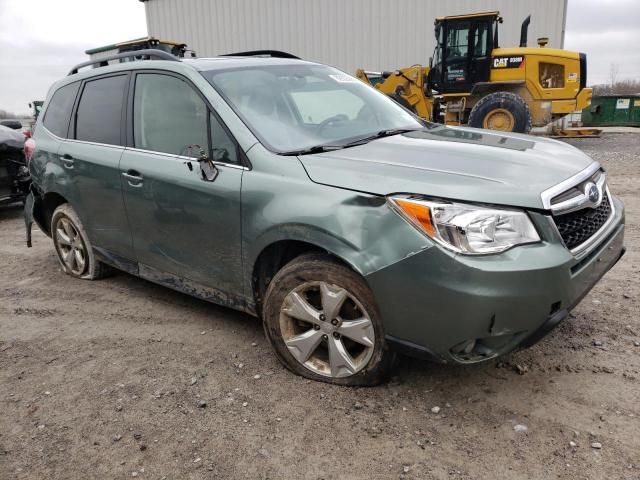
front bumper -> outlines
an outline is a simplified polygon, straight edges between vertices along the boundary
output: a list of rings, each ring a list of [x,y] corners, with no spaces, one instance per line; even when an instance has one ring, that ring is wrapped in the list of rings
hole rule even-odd
[[[614,218],[602,240],[577,259],[563,245],[557,231],[548,228],[542,232],[543,243],[517,247],[499,255],[475,256],[456,255],[435,245],[367,276],[383,317],[388,343],[402,352],[436,359],[445,363],[473,363],[493,358],[522,346],[532,345],[562,321],[608,270],[620,259],[624,252],[624,205],[614,196],[615,208]],[[536,223],[549,225],[547,217],[537,214]]]

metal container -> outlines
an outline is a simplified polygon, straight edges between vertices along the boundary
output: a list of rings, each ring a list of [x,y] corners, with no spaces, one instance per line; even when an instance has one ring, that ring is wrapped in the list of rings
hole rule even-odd
[[[582,121],[584,126],[594,127],[605,126],[640,126],[640,94],[633,94],[631,95],[605,95],[592,98],[591,105],[582,111]]]

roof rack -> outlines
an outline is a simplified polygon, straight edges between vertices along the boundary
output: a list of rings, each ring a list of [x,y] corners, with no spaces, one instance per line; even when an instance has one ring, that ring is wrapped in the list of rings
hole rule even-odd
[[[137,50],[111,55],[104,58],[92,60],[78,64],[69,71],[68,76],[78,73],[79,69],[90,66],[98,65],[99,67],[108,66],[108,62],[112,60],[137,57],[148,57],[142,59],[149,60],[155,59],[158,60],[181,61],[179,58],[167,52],[156,49],[145,49],[141,50]]]
[[[276,50],[255,50],[253,51],[249,51],[232,53],[228,54],[218,55],[223,57],[230,56],[260,56],[276,58],[282,58],[299,59],[301,58],[290,53]]]

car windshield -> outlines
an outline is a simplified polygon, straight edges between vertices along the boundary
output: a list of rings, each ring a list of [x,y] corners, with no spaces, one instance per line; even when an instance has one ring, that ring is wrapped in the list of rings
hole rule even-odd
[[[225,99],[266,147],[279,153],[301,152],[316,147],[340,148],[359,139],[371,139],[389,132],[424,128],[424,124],[416,117],[381,93],[353,77],[331,67],[313,64],[277,65],[211,71],[203,72],[204,76]]]

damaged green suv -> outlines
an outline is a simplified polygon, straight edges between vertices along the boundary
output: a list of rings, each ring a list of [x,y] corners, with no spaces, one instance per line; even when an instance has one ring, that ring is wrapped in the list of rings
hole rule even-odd
[[[35,149],[29,163],[34,185],[25,210],[29,233],[32,219],[51,237],[64,272],[79,279],[97,279],[115,268],[188,294],[258,316],[278,358],[292,371],[309,378],[344,385],[369,385],[384,379],[396,351],[451,363],[477,363],[534,343],[556,326],[623,254],[624,206],[609,190],[603,168],[582,152],[562,142],[512,134],[426,124],[379,92],[336,69],[271,51],[271,57],[246,55],[180,61],[161,52],[135,52],[147,60],[129,61],[78,72],[77,68],[52,87],[35,131]]]

